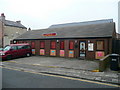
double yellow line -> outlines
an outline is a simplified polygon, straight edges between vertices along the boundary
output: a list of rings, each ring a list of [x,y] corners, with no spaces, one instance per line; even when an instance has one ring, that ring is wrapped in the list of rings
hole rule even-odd
[[[114,87],[118,87],[119,89],[120,85],[111,84],[100,82],[87,80],[77,78],[69,77],[62,76],[56,75],[47,74],[41,73],[36,72],[32,71],[23,70],[23,72],[26,72],[36,74],[43,75],[47,76],[58,77],[66,79],[74,80],[86,82],[98,84],[110,86]],[[2,68],[10,69],[11,70],[22,71],[19,69],[11,68],[7,67],[4,67],[0,66]]]

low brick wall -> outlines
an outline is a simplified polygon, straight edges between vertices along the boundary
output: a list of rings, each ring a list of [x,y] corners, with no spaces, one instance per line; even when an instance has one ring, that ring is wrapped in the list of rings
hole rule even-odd
[[[108,54],[108,55],[101,59],[100,58],[99,65],[99,71],[102,72],[105,70],[106,70],[106,69],[110,64],[110,59],[109,55],[111,54]]]

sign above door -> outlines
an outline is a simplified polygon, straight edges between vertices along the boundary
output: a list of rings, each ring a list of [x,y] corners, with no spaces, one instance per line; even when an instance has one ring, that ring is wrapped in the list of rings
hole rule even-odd
[[[58,34],[56,33],[46,33],[42,34],[42,36],[56,36]]]

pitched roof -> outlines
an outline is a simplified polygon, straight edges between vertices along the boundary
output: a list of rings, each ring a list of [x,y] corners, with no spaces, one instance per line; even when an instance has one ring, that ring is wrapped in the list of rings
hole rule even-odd
[[[17,22],[13,21],[7,20],[6,21],[5,16],[3,12],[0,17],[0,22],[1,20],[4,24],[4,25],[8,26],[21,28],[26,29],[28,29],[23,25],[21,23],[21,21],[15,21]]]
[[[79,26],[88,25],[95,24],[108,23],[113,22],[113,19],[104,19],[102,20],[97,20],[93,21],[79,22],[68,23],[62,24],[58,24],[52,25],[48,28],[57,28],[68,27]]]
[[[14,21],[6,20],[5,19],[4,23],[6,26],[10,26],[17,27],[25,29],[27,29],[25,26],[20,23]]]
[[[44,39],[59,38],[83,38],[98,37],[112,37],[113,32],[115,29],[115,23],[113,22],[109,23],[107,23],[87,25],[79,26],[70,27],[58,28],[52,28],[37,30],[28,31],[25,33],[16,38],[17,39]],[[43,34],[48,34],[51,33],[55,33],[58,35],[54,36],[43,36]]]

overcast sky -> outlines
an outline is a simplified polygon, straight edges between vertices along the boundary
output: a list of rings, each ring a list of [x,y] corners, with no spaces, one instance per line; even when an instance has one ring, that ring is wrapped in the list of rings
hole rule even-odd
[[[47,28],[51,25],[56,24],[68,23],[75,22],[79,22],[96,20],[107,19],[113,19],[114,22],[116,22],[116,25],[118,24],[118,1],[120,1],[120,0],[0,0],[0,13],[4,13],[6,17],[7,20],[18,21],[16,20],[21,20],[22,24],[26,26],[28,29],[29,27],[32,29],[42,29]],[[115,27],[117,28],[118,26]]]

